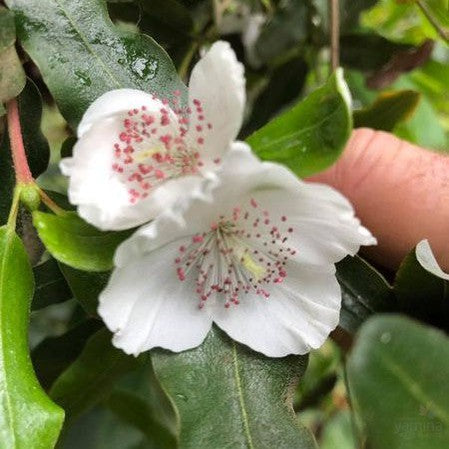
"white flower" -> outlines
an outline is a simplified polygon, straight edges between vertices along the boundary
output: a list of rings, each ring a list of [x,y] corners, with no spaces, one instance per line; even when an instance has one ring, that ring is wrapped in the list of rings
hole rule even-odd
[[[237,135],[241,126],[245,101],[245,84],[243,68],[226,42],[216,42],[193,69],[189,84],[189,107],[185,108],[180,107],[179,92],[174,92],[175,99],[171,104],[143,91],[128,89],[110,91],[99,98],[88,108],[78,128],[78,141],[73,150],[73,157],[61,160],[61,168],[64,174],[70,177],[68,193],[71,203],[78,206],[78,213],[87,221],[104,230],[119,230],[133,227],[149,221],[171,206],[183,196],[200,195],[204,178],[211,177]]]
[[[292,353],[303,354],[321,345],[338,322],[341,294],[335,275],[335,263],[348,254],[354,255],[361,245],[375,244],[375,240],[354,215],[353,208],[345,198],[331,187],[299,181],[287,168],[276,164],[260,162],[244,143],[235,143],[219,174],[219,182],[208,201],[196,199],[187,206],[181,221],[165,215],[142,227],[118,248],[115,260],[116,267],[107,287],[100,296],[99,313],[114,334],[113,343],[127,353],[138,354],[155,346],[180,351],[195,347],[203,341],[214,322],[232,338],[268,356],[277,357]]]
[[[418,261],[422,267],[431,273],[440,278],[445,280],[449,280],[449,274],[445,273],[440,267],[433,253],[428,240],[421,240],[416,247],[415,253]]]

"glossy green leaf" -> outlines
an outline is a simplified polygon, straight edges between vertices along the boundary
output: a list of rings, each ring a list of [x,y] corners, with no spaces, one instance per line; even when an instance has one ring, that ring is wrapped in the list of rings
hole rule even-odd
[[[54,304],[68,300],[73,296],[67,283],[55,259],[51,258],[46,261],[34,267],[33,270],[35,278],[35,288],[32,306],[33,311],[49,306],[48,305]]]
[[[16,13],[17,34],[20,42],[39,68],[45,81],[57,103],[63,115],[72,127],[76,126],[87,107],[104,92],[120,88],[136,88],[156,93],[160,96],[170,98],[175,90],[184,89],[167,54],[154,40],[145,35],[135,34],[118,30],[109,18],[104,0],[6,0],[6,4]]]
[[[296,356],[280,359],[266,358],[232,341],[217,328],[213,328],[203,344],[197,348],[177,354],[166,351],[154,351],[152,355],[155,372],[163,387],[177,406],[180,418],[180,448],[249,448],[307,449],[316,447],[312,435],[297,420],[292,408],[293,387],[304,373],[307,362],[307,357]]]
[[[57,379],[50,390],[50,395],[54,401],[63,407],[66,413],[67,421],[71,420],[83,412],[105,399],[112,389],[116,381],[125,373],[136,368],[138,361],[133,357],[127,355],[122,351],[113,347],[111,341],[112,335],[105,329],[97,332],[90,338],[81,354]]]
[[[24,143],[28,161],[31,170],[34,177],[38,176],[45,171],[48,165],[50,153],[48,143],[41,131],[42,99],[38,90],[34,83],[29,79],[25,88],[18,98],[18,103]],[[6,131],[0,138],[0,224],[6,223],[12,198],[12,193],[15,182],[15,177],[12,162],[8,134]]]
[[[402,262],[397,272],[393,288],[401,312],[425,322],[449,330],[449,282],[434,275],[422,267],[416,257],[414,249]]]
[[[436,330],[398,316],[383,316],[373,318],[363,326],[347,365],[348,380],[353,402],[364,424],[370,448],[375,449],[431,449],[446,449],[449,439],[449,390],[446,385],[449,374],[449,339],[443,334]]]
[[[250,136],[247,141],[257,155],[263,159],[281,163],[289,167],[300,177],[306,177],[323,170],[336,161],[343,149],[352,129],[352,115],[350,109],[350,97],[348,89],[343,77],[343,73],[340,68],[335,74],[331,76],[326,84],[312,93],[306,98]]]
[[[1,6],[0,7],[0,105],[17,96],[24,88],[26,81],[25,73],[23,69],[15,48],[15,31],[14,16],[12,12]],[[5,110],[0,111],[0,115],[4,114]]]
[[[59,377],[80,354],[84,347],[88,338],[102,327],[102,323],[98,320],[91,319],[79,323],[62,335],[46,338],[35,347],[31,353],[34,368],[37,376],[41,384],[45,389],[49,389],[55,380]]]
[[[412,90],[401,90],[381,93],[374,103],[368,107],[354,112],[354,128],[367,127],[379,130],[392,131],[398,123],[408,120],[414,113],[418,105],[420,98],[420,94]]]
[[[57,215],[36,211],[33,214],[33,222],[43,243],[54,258],[68,265],[81,270],[92,271],[105,271],[112,268],[114,252],[119,243],[129,236],[131,231],[113,232],[101,231],[82,220],[75,212],[69,212]]]
[[[339,324],[342,328],[351,333],[355,333],[361,325],[373,314],[393,310],[396,306],[391,287],[381,274],[365,261],[361,258],[357,256],[352,257],[348,256],[337,264],[337,278],[341,287],[342,293],[342,305]]]
[[[29,308],[33,293],[33,280],[32,271],[23,244],[11,229],[3,226],[0,230],[0,346],[1,350],[0,361],[0,437],[1,447],[7,449],[52,449],[57,439],[64,417],[64,412],[48,398],[40,386],[35,376],[29,355],[28,336]]]
[[[105,288],[111,272],[95,272],[95,273],[78,270],[66,265],[61,264],[61,269],[65,277],[76,300],[80,302],[80,303],[87,313],[93,316],[97,316],[98,298],[100,293]]]

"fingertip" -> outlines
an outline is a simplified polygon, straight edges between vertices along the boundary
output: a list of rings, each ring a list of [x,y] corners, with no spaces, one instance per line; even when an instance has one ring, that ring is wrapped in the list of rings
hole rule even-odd
[[[391,268],[397,268],[401,260],[421,239],[428,239],[433,247],[437,259],[444,269],[449,268],[449,168],[449,157],[411,144],[383,131],[362,128],[354,131],[339,161],[330,168],[310,178],[311,181],[327,183],[340,191],[350,199],[363,223],[378,239],[379,247],[365,250],[376,261]]]

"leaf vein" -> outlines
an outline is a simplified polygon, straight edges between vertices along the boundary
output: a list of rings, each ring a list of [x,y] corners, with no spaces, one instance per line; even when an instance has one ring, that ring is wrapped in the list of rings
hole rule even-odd
[[[122,88],[123,86],[109,69],[107,65],[101,58],[94,50],[91,45],[82,32],[78,29],[77,25],[70,15],[60,2],[60,0],[54,0],[74,30],[78,35],[88,51],[88,52],[92,54],[104,68],[105,71],[113,81],[117,87]]]
[[[449,414],[437,404],[434,401],[419,385],[415,380],[411,377],[396,363],[388,356],[384,354],[379,349],[375,349],[379,357],[384,364],[389,368],[391,372],[403,385],[417,401],[421,403],[444,423],[449,426]]]
[[[244,431],[247,441],[249,449],[254,449],[254,447],[249,425],[249,420],[243,395],[243,391],[240,372],[239,367],[237,351],[236,343],[234,341],[232,342],[233,354],[234,375],[235,379],[238,393],[239,403],[240,407],[242,416]]]

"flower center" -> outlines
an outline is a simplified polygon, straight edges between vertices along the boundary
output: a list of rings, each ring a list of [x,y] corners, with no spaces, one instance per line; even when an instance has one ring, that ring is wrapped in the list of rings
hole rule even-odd
[[[208,231],[193,236],[189,246],[179,246],[179,253],[175,261],[176,272],[179,280],[183,281],[190,275],[195,276],[196,290],[200,301],[199,308],[203,307],[212,294],[219,294],[223,299],[225,308],[229,308],[231,304],[238,305],[243,297],[251,292],[267,299],[271,296],[267,289],[267,285],[281,283],[287,275],[287,264],[290,258],[296,254],[296,249],[288,247],[288,234],[293,233],[293,228],[287,226],[287,216],[280,217],[279,223],[274,223],[268,211],[261,209],[255,200],[251,199],[248,208],[234,207],[231,217],[220,215],[216,221],[211,223]]]
[[[153,99],[161,105],[158,111],[150,113],[145,105],[128,111],[127,116],[124,120],[116,142],[113,147],[114,155],[112,169],[128,187],[129,201],[133,204],[147,197],[151,191],[166,181],[187,175],[196,175],[204,164],[201,159],[201,151],[204,144],[204,130],[213,128],[211,123],[197,124],[193,128],[189,126],[192,117],[196,123],[203,123],[205,119],[202,106],[200,100],[193,100],[194,110],[190,108],[180,108],[178,98],[181,93],[177,91],[173,100],[174,108],[169,107],[167,100],[159,100],[153,95]]]

